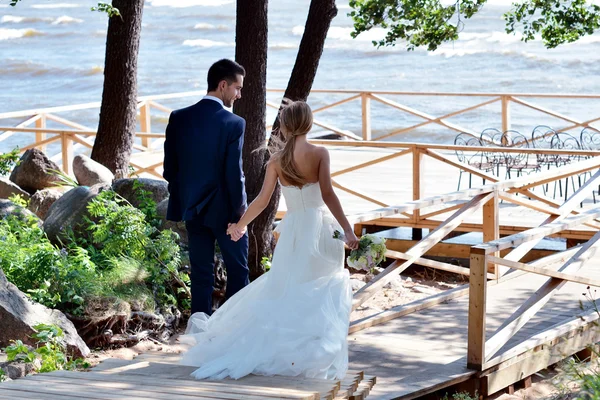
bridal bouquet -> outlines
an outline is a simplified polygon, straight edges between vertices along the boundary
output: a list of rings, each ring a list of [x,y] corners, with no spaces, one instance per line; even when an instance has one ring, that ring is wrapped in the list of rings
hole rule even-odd
[[[358,250],[352,250],[347,259],[347,263],[350,267],[367,271],[371,271],[376,266],[385,260],[385,253],[387,249],[385,245],[385,238],[371,234],[367,234],[360,237]],[[333,236],[334,238],[343,240],[343,234],[336,230]]]

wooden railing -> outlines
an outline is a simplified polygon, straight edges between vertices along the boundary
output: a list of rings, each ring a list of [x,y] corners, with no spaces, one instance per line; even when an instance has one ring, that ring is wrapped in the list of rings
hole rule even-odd
[[[336,90],[316,90],[311,91],[310,102],[314,103],[315,127],[355,141],[382,141],[392,139],[401,139],[402,135],[415,132],[424,133],[423,129],[438,127],[452,134],[463,132],[478,135],[482,129],[492,127],[506,131],[512,127],[511,107],[518,106],[526,111],[536,113],[534,125],[552,125],[556,131],[567,131],[585,128],[600,131],[593,124],[600,120],[597,112],[582,119],[566,115],[568,108],[565,102],[574,101],[591,103],[600,100],[600,95],[482,93],[428,93],[384,91]],[[63,168],[69,169],[68,161],[74,146],[88,148],[93,142],[96,130],[88,126],[92,120],[89,113],[84,116],[85,125],[57,114],[76,114],[91,110],[99,109],[100,103],[88,103],[79,105],[55,107],[0,113],[0,148],[6,139],[16,133],[35,132],[35,140],[20,147],[25,148],[44,147],[55,142],[60,142],[61,155],[56,158],[63,163]],[[200,98],[205,92],[189,92],[139,97],[138,110],[139,129],[136,150],[141,151],[159,147],[164,137],[163,132],[168,115],[175,106],[162,104],[176,101],[178,105],[189,98]],[[483,108],[497,107],[494,116],[474,118],[478,123],[456,123],[449,120],[455,117],[465,116],[473,112],[481,112]],[[411,101],[428,98],[440,99],[439,104],[431,110],[421,110],[403,103],[398,98]],[[416,123],[408,122],[408,118],[384,116],[374,117],[373,112],[375,104],[391,111],[422,120]],[[266,105],[274,114],[279,108],[279,97],[276,101],[268,100]],[[556,110],[536,103],[549,100],[559,102],[554,106],[564,110]],[[475,99],[475,103],[465,107],[458,105],[461,99]],[[280,89],[268,90],[269,97],[280,96],[285,92]],[[392,127],[374,129],[382,121],[392,121]],[[15,126],[5,125],[2,120],[20,120]],[[360,123],[358,128],[355,122],[349,123],[350,116]],[[598,110],[597,106],[591,105],[588,110]],[[547,118],[552,119],[555,123],[548,123]]]
[[[469,364],[480,368],[484,363],[481,337],[485,331],[485,291],[487,286],[499,283],[506,279],[507,266],[538,273],[540,269],[517,264],[544,236],[573,233],[572,228],[583,224],[587,230],[581,237],[594,241],[600,228],[600,207],[582,211],[578,209],[582,201],[597,187],[600,180],[600,157],[595,157],[552,170],[548,170],[508,180],[494,182],[479,187],[416,200],[396,206],[389,206],[348,218],[357,225],[385,220],[402,214],[416,226],[419,216],[415,211],[422,211],[429,207],[444,205],[443,210],[453,213],[441,221],[430,221],[432,229],[429,234],[405,253],[388,251],[387,256],[396,260],[354,295],[353,309],[359,307],[372,297],[397,275],[413,264],[418,264],[437,269],[470,276],[470,283],[428,298],[387,310],[351,323],[350,334],[432,306],[470,293],[469,332]],[[484,245],[474,247],[471,253],[471,269],[424,258],[427,252],[449,234],[464,225],[466,218],[475,213],[481,213],[481,224],[466,224],[466,231],[477,230],[483,232]],[[500,239],[501,228],[499,206],[501,200],[547,214],[547,219],[537,228]],[[582,174],[589,175],[584,184],[561,205],[540,195],[533,193],[532,189],[566,177],[573,177]],[[564,279],[564,275],[548,272],[548,276]],[[506,255],[506,250],[512,246],[519,246]],[[445,206],[449,202],[458,200],[462,203]],[[504,262],[499,259],[500,251],[504,256]],[[544,259],[542,266],[549,261]],[[511,325],[509,331],[515,327]]]

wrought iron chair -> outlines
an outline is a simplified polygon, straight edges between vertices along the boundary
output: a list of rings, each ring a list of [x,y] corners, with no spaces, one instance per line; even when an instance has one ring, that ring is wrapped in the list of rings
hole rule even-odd
[[[480,140],[483,147],[503,147],[503,132],[495,128],[486,128],[480,135]],[[500,175],[500,167],[506,166],[506,159],[504,153],[488,151],[484,150],[484,155],[487,161],[492,167],[492,173],[499,177]]]
[[[483,153],[481,150],[477,151],[467,151],[460,149],[456,149],[455,151],[458,161],[485,172],[490,172],[493,167],[486,161]],[[455,138],[454,145],[465,147],[478,148],[482,148],[480,139],[468,133],[460,133]],[[463,173],[469,173],[469,188],[472,188],[472,172],[461,169],[457,186],[457,190],[460,190],[461,182]],[[483,179],[483,184],[485,184],[485,179]]]
[[[582,148],[580,143],[575,137],[568,133],[562,132],[556,132],[551,139],[551,149],[570,150],[581,150]],[[555,162],[557,167],[563,166],[580,160],[582,156],[567,154],[555,155]],[[568,184],[569,178],[565,178],[565,191],[564,195],[565,201],[568,197]],[[570,179],[573,192],[577,191],[573,176],[571,176]],[[562,197],[562,183],[559,179],[558,184],[560,192],[560,196]],[[578,175],[578,181],[580,187],[581,185],[581,175]],[[556,191],[556,184],[554,190],[554,196]]]
[[[522,152],[506,152],[504,153],[506,172],[506,178],[511,179],[511,171],[515,171],[518,177],[525,173],[529,173],[540,170],[540,164],[536,161],[530,160],[530,153],[526,151]],[[503,133],[502,138],[502,143],[504,147],[515,149],[517,148],[524,149],[528,149],[530,146],[529,142],[523,134],[513,130],[510,130]]]

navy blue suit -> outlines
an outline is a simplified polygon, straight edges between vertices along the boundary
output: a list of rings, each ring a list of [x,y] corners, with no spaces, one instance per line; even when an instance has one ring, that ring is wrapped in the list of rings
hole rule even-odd
[[[226,298],[230,297],[249,283],[247,262],[248,252],[248,235],[234,243],[226,233],[227,224],[239,221],[247,206],[244,177],[241,158],[245,125],[244,119],[226,110],[216,100],[204,99],[194,105],[172,112],[169,119],[164,147],[164,178],[168,181],[170,194],[167,215],[167,219],[173,221],[185,221],[188,233],[191,270],[192,313],[199,312],[212,313],[212,295],[214,288],[214,257],[215,239],[219,244],[227,272],[227,285]]]

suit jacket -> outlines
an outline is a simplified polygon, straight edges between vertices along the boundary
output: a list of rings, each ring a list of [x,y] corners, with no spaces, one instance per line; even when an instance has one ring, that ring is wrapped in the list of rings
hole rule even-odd
[[[164,146],[164,177],[168,182],[170,196],[167,213],[167,219],[173,221],[199,219],[202,224],[217,229],[226,229],[228,222],[237,222],[245,211],[247,204],[241,157],[245,127],[245,120],[223,108],[217,101],[204,99],[196,104],[171,113],[166,131],[166,138]]]

